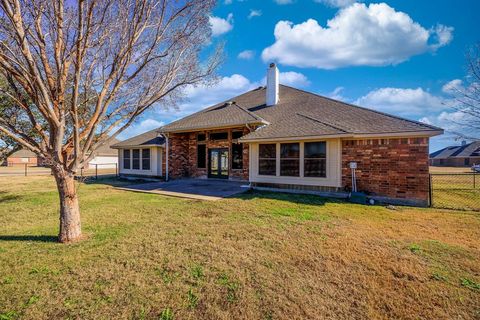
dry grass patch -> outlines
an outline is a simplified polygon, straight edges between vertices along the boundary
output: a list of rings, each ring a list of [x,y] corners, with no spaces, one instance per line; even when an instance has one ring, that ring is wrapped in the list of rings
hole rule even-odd
[[[15,180],[0,179],[0,313],[4,319],[45,319],[60,318],[83,319],[106,318],[151,319],[333,319],[355,318],[442,319],[452,318],[477,319],[480,315],[480,217],[478,213],[409,208],[388,209],[383,207],[371,207],[326,200],[317,197],[266,193],[249,193],[238,197],[215,202],[196,201],[116,190],[105,184],[84,184],[80,186],[83,226],[88,239],[78,244],[62,245],[53,242],[57,229],[57,196],[50,176]]]

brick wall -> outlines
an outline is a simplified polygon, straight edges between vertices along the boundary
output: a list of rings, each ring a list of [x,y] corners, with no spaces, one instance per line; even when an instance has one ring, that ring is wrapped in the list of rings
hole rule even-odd
[[[241,130],[245,135],[250,131],[245,127],[236,128],[221,130],[208,131],[174,134],[170,134],[169,143],[169,177],[173,179],[185,177],[205,177],[209,174],[207,168],[197,168],[197,134],[206,134],[207,139],[204,143],[207,149],[207,155],[206,164],[208,168],[208,149],[217,148],[227,148],[229,151],[229,178],[234,179],[248,180],[248,171],[249,159],[248,144],[243,144],[243,169],[232,169],[232,132]],[[213,141],[209,139],[209,133],[214,132],[228,132],[228,139],[220,141]],[[165,159],[163,163],[165,173]]]
[[[438,159],[431,159],[430,161],[432,166],[456,167],[470,167],[475,164],[480,164],[480,157],[470,157],[466,158],[464,157],[458,158],[454,157],[456,158]]]
[[[28,157],[28,162],[24,162],[23,159],[27,159],[27,157],[11,157],[7,158],[7,165],[9,166],[13,166],[24,165],[26,164],[30,166],[35,166],[40,165],[38,162],[37,157]]]
[[[342,185],[351,190],[351,170],[348,164],[352,161],[356,161],[358,166],[356,171],[357,181],[357,189],[374,195],[399,199],[416,200],[423,204],[427,204],[429,193],[429,161],[428,138],[398,138],[394,139],[342,140]]]

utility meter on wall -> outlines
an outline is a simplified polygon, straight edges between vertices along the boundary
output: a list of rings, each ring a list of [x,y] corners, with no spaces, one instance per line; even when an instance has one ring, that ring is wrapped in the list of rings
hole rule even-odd
[[[350,169],[357,169],[357,162],[350,162],[349,165],[350,165]]]

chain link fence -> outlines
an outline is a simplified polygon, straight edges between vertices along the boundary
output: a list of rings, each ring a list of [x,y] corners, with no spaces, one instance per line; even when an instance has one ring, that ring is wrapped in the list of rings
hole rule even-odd
[[[100,164],[89,164],[88,168],[82,169],[81,168],[79,178],[86,179],[93,179],[97,180],[100,178],[109,178],[118,176],[118,163],[102,163]]]
[[[476,173],[472,173],[430,174],[430,202],[433,207],[453,209],[480,211],[480,173]]]
[[[76,178],[85,180],[88,179],[92,179],[109,178],[118,176],[118,163],[99,163],[97,164],[89,164],[87,168],[82,169],[78,172]],[[51,175],[51,169],[46,166],[37,166],[30,164],[18,164],[16,165],[7,167],[7,166],[0,167],[0,177],[11,176],[26,176]]]

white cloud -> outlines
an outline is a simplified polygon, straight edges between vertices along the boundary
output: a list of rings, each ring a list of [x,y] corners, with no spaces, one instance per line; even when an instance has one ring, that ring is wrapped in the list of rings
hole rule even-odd
[[[362,3],[355,3],[350,6],[339,10],[335,17],[327,21],[326,27],[322,27],[316,20],[311,19],[296,25],[289,21],[280,21],[276,24],[274,32],[275,43],[262,51],[262,59],[267,62],[274,60],[286,65],[301,67],[314,67],[324,69],[332,69],[349,66],[378,66],[393,65],[403,62],[413,56],[428,52],[434,52],[451,41],[453,28],[440,25],[428,30],[413,20],[405,13],[398,11],[384,3],[366,5]]]
[[[258,10],[250,9],[250,12],[248,16],[248,19],[252,19],[254,17],[258,17],[262,15],[262,11],[260,10]]]
[[[358,105],[375,109],[383,112],[401,115],[404,116],[417,116],[417,117],[446,109],[449,103],[449,100],[438,96],[433,95],[421,88],[412,89],[410,88],[381,88],[371,91],[365,95],[357,99],[354,103]]]
[[[226,19],[220,18],[221,17],[211,16],[209,18],[209,23],[211,27],[213,37],[214,36],[218,36],[228,32],[232,30],[233,28],[233,13],[229,13]]]
[[[279,80],[280,84],[281,84],[294,87],[306,87],[310,85],[311,83],[306,76],[301,73],[290,71],[286,72],[280,72],[279,75]],[[263,77],[261,81],[262,85],[265,86],[266,84],[266,77]]]
[[[245,50],[241,52],[240,52],[237,57],[240,59],[242,59],[249,60],[253,58],[255,54],[255,52],[251,50]]]
[[[156,119],[148,118],[138,123],[133,124],[133,125],[128,128],[118,136],[119,141],[120,140],[124,140],[129,138],[146,132],[160,127],[164,125],[164,122],[155,120]]]
[[[336,87],[332,92],[328,93],[327,94],[326,96],[333,99],[341,101],[347,101],[347,100],[342,94],[343,90],[344,92],[344,87],[340,86],[338,87]]]
[[[463,84],[462,80],[458,79],[456,79],[449,81],[449,82],[442,86],[442,91],[445,93],[451,94],[455,94],[459,92],[462,88],[463,90]]]
[[[232,4],[233,0],[225,0],[224,3],[225,4],[227,5]]]
[[[356,0],[313,0],[318,3],[322,3],[331,7],[339,8],[348,6],[356,2]]]
[[[296,87],[305,87],[310,85],[310,82],[306,76],[301,73],[293,72],[294,71],[291,71],[287,72],[280,72],[279,75],[279,79],[280,83],[286,85]]]
[[[435,115],[431,115],[421,118],[420,121],[422,122],[440,127],[444,129],[446,134],[446,138],[457,137],[462,134],[466,136],[473,136],[478,135],[479,132],[471,127],[472,122],[473,118],[467,114],[463,112],[459,111],[443,111],[439,114]]]
[[[293,0],[274,0],[276,3],[280,5],[289,4],[293,3]]]

